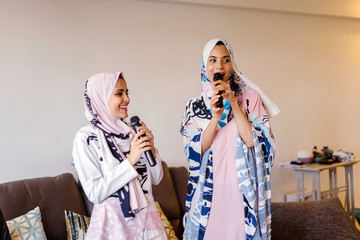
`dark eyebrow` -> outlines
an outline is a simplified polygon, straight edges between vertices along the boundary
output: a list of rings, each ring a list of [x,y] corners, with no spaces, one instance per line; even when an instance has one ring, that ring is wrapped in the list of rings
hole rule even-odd
[[[227,55],[223,56],[223,58],[229,57],[230,59],[230,55]],[[214,56],[209,56],[209,58],[213,57],[211,58],[217,58]]]
[[[122,92],[122,93],[126,91],[123,89],[117,89],[113,92],[116,93]],[[128,94],[129,90],[127,88],[126,93],[127,94]]]
[[[119,92],[124,92],[124,89],[117,89],[114,91]]]

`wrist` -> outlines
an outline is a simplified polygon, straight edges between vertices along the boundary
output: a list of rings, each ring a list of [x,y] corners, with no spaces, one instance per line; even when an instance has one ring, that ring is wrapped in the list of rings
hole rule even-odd
[[[213,115],[210,121],[211,122],[216,123],[217,124],[221,119],[221,115],[220,117],[214,116]]]
[[[134,166],[136,162],[137,162],[131,154],[127,157],[127,158],[131,165]]]
[[[218,118],[212,118],[210,121],[209,125],[208,126],[209,128],[214,130],[215,131],[216,131],[218,124],[221,119],[222,118],[216,119]]]
[[[232,107],[237,106],[239,106],[237,98],[235,96],[233,97],[232,98],[228,100],[230,104]]]

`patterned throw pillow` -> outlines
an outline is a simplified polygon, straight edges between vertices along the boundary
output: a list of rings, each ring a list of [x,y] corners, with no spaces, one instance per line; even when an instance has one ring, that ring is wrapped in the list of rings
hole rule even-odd
[[[166,233],[168,239],[171,240],[178,240],[178,239],[175,234],[174,230],[169,221],[163,212],[161,208],[159,203],[157,202],[155,202],[158,213],[159,211],[160,217],[161,219],[164,224],[164,226]]]
[[[85,239],[85,236],[90,223],[90,217],[85,216],[81,215],[80,214],[65,210],[65,218],[67,233],[67,239],[70,240],[81,240]]]
[[[46,240],[46,238],[45,234],[41,220],[40,208],[38,207],[37,207],[33,210],[32,210],[25,214],[14,219],[6,221],[6,223],[7,223],[12,240],[21,240],[25,239],[30,240],[36,239],[37,240]]]

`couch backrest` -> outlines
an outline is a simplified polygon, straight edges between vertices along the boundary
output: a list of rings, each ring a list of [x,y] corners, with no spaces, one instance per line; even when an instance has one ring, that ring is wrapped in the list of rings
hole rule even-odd
[[[185,212],[185,203],[187,188],[188,176],[188,170],[184,167],[168,167],[166,163],[162,162],[164,173],[163,179],[161,181],[158,185],[153,185],[153,190],[154,200],[159,203],[164,213],[167,217],[174,229],[176,236],[181,240],[184,228],[182,223],[182,219]]]
[[[306,240],[322,239],[341,240],[360,240],[355,228],[351,224],[338,197],[332,197],[334,198],[323,199],[315,201],[287,202],[274,202],[271,204],[272,218],[271,226],[272,230],[271,235],[272,239],[279,240],[299,239]]]
[[[82,196],[81,195],[76,182],[72,174],[67,173],[54,177],[45,177],[11,182],[0,184],[0,208],[6,220],[9,220],[24,214],[38,206],[39,206],[47,239],[52,240],[62,240],[66,239],[66,227],[65,223],[64,210],[72,211],[83,215],[87,215],[87,213]]]

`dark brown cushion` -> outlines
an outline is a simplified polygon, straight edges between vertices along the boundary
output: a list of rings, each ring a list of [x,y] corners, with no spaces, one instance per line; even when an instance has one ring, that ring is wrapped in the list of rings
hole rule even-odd
[[[177,197],[179,202],[181,214],[181,216],[183,216],[185,212],[185,202],[187,194],[187,189],[189,174],[187,168],[183,167],[170,167],[169,169],[171,174],[174,186],[177,193]]]
[[[185,202],[187,189],[188,175],[188,170],[184,167],[171,167],[169,168],[165,162],[162,162],[164,173],[163,179],[157,186],[153,184],[153,193],[155,201],[159,202],[161,208],[171,224],[177,237],[182,240],[182,235],[184,230],[182,222],[182,219],[185,212]]]
[[[43,225],[48,240],[59,239],[63,240],[67,238],[66,233],[64,210],[72,211],[83,215],[87,215],[86,209],[81,195],[76,182],[72,174],[66,173],[55,177],[45,177],[11,182],[0,184],[0,207],[6,220],[9,220],[24,214],[38,206],[40,207]]]
[[[178,200],[171,175],[168,167],[166,163],[162,161],[163,171],[164,173],[161,182],[157,185],[153,185],[153,192],[154,200],[160,204],[161,208],[168,219],[169,219],[170,223],[172,219],[180,218],[181,216],[180,208]]]
[[[294,202],[272,203],[271,207],[272,211],[272,220],[271,224],[272,232],[271,236],[273,240],[322,240],[326,239],[337,240],[356,240],[360,239],[357,235],[354,229],[350,223],[338,198],[330,198],[316,201]]]

